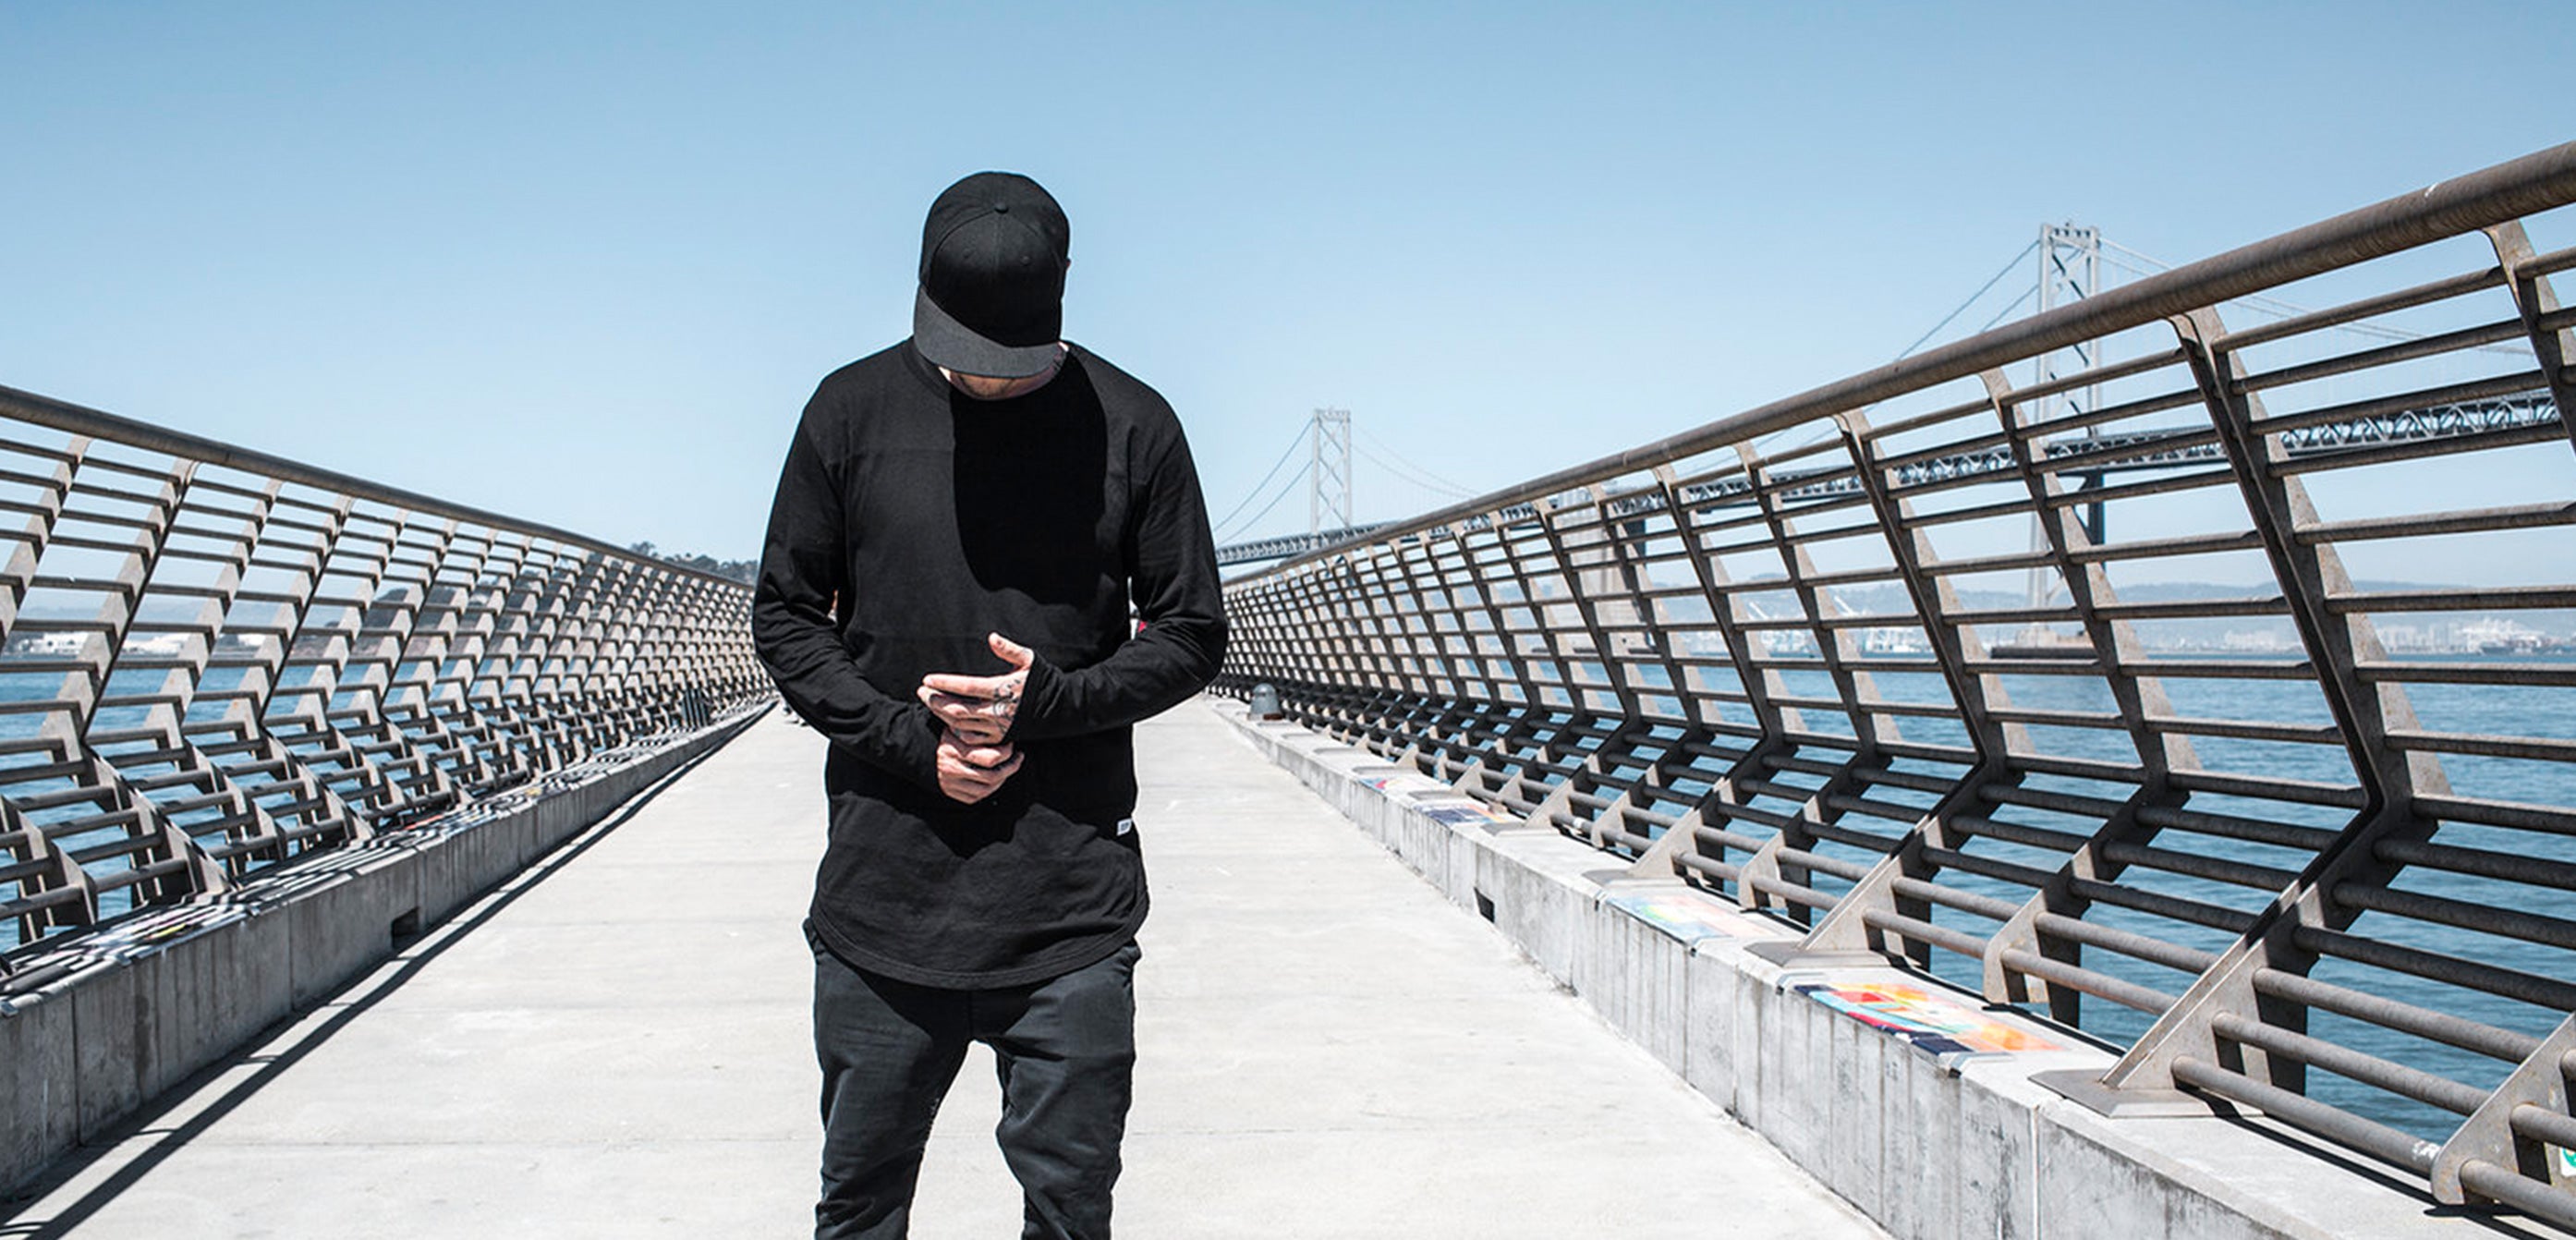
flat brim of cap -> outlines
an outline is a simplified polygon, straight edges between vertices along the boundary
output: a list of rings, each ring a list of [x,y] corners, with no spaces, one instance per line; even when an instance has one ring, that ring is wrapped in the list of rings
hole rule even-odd
[[[996,342],[970,330],[939,307],[925,290],[917,290],[914,323],[914,344],[925,359],[956,374],[1000,378],[1022,378],[1041,374],[1057,363],[1059,348],[1055,341],[1026,346],[1014,346]]]

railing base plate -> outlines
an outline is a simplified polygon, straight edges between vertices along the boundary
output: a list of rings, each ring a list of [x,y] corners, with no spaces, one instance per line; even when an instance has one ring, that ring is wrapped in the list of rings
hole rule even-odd
[[[2080,1069],[2047,1071],[2031,1074],[2030,1080],[2108,1118],[2247,1118],[2261,1115],[2259,1110],[2206,1095],[2171,1089],[2130,1089],[2109,1087],[2101,1082],[2098,1073]]]
[[[1760,942],[1749,945],[1746,950],[1757,957],[1786,968],[1801,969],[1885,968],[1897,963],[1882,953],[1867,951],[1802,951],[1802,940],[1789,939]]]

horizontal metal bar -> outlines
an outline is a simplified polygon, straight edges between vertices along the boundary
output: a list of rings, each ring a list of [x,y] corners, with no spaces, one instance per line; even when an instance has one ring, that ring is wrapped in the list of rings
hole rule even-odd
[[[2024,949],[2009,948],[2000,953],[1999,960],[2008,969],[2107,1000],[2150,1015],[2161,1015],[2179,1001],[2177,996],[2093,970],[2050,959]]]
[[[2412,729],[2397,729],[2386,732],[2386,741],[2392,748],[2409,751],[2472,754],[2544,761],[2576,761],[2576,741],[2548,738],[2430,732]]]
[[[2072,853],[2081,849],[2089,837],[2071,832],[2058,831],[1988,818],[1957,814],[1948,820],[1950,827],[1979,836],[1997,839],[2019,845],[2064,853]]]
[[[2104,949],[2188,974],[2197,974],[2218,960],[2215,954],[2109,926],[2092,923],[2054,912],[2040,912],[2034,919],[2034,927],[2042,934]]]
[[[2261,891],[2284,891],[2298,878],[2295,872],[2272,867],[2155,847],[2113,841],[2102,846],[2102,856],[2124,865],[2137,866],[2221,882]]]
[[[2373,849],[2381,859],[2406,866],[2471,875],[2564,890],[2576,890],[2576,865],[2529,855],[2402,839],[2383,839]]]
[[[2516,1065],[2540,1048],[2540,1039],[2375,994],[2276,969],[2256,969],[2251,982],[2257,992],[2464,1049]]]
[[[2478,663],[2368,662],[2356,664],[2355,673],[2364,683],[2518,685],[2558,687],[2576,686],[2576,664],[2547,665]]]
[[[2052,872],[1999,859],[1948,848],[1925,846],[1918,853],[1923,859],[1939,866],[2032,889],[2043,887],[2052,876]]]
[[[2401,1065],[2318,1038],[2274,1027],[2229,1012],[2213,1017],[2211,1028],[2219,1037],[2281,1055],[2396,1094],[2466,1116],[2483,1104],[2488,1092],[2437,1075]]]
[[[1875,929],[1974,959],[1982,959],[1987,942],[1984,938],[1885,910],[1872,908],[1863,913],[1864,924]]]
[[[2508,1125],[2516,1135],[2558,1146],[2563,1149],[2576,1149],[2576,1119],[2562,1113],[2549,1110],[2529,1102],[2524,1102],[2516,1106],[2508,1117]]]
[[[2429,1174],[2439,1146],[2307,1097],[2254,1080],[2188,1055],[2173,1060],[2172,1073],[2177,1082],[2256,1109],[2337,1143],[2422,1174]]]
[[[2466,797],[2418,794],[2413,800],[2413,806],[2419,813],[2444,819],[2536,831],[2559,835],[2576,835],[2576,810]]]
[[[1891,887],[1899,897],[1918,900],[1972,914],[2000,923],[2010,920],[2020,909],[2020,904],[1947,887],[1921,879],[1897,878]]]
[[[2251,372],[2240,381],[2244,389],[2255,391],[2349,373],[2522,338],[2525,328],[2517,321],[2506,320],[2433,334],[2268,372]]]
[[[2557,1011],[2576,1011],[2576,985],[2516,970],[2312,926],[2302,926],[2293,931],[2293,940],[2302,950],[2346,959],[2462,988],[2478,990]]]
[[[2480,1159],[2468,1159],[2459,1166],[2458,1173],[2462,1185],[2471,1192],[2567,1228],[2576,1229],[2576,1194],[2523,1176],[2514,1170]]]
[[[2334,843],[2341,834],[2335,831],[2178,807],[2142,806],[2136,811],[2137,820],[2147,825],[2212,835],[2281,847],[2317,852]]]

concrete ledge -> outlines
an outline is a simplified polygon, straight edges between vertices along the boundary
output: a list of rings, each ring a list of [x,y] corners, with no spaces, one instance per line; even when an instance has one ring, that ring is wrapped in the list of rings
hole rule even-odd
[[[77,1140],[77,1064],[71,1004],[67,1001],[39,1001],[18,1007],[9,1018],[0,1019],[0,1172],[19,1184]]]
[[[0,1196],[26,1185],[77,1144],[99,1140],[163,1092],[235,1051],[275,1022],[330,995],[393,954],[398,934],[416,933],[449,917],[680,767],[727,742],[765,712],[756,710],[678,741],[508,792],[436,820],[258,875],[220,896],[144,910],[29,960],[31,968],[57,960],[77,966],[39,989],[0,999]]]
[[[1303,782],[1463,908],[1478,912],[1615,1027],[1902,1240],[2002,1237],[2101,1240],[2162,1238],[2539,1237],[2562,1234],[2511,1216],[2467,1215],[2438,1206],[2420,1187],[2267,1121],[2184,1117],[2105,1118],[2029,1080],[2038,1071],[2105,1071],[2114,1055],[2074,1036],[1888,965],[1789,969],[1747,949],[1798,934],[1680,882],[1628,879],[1617,859],[1561,834],[1494,818],[1461,793],[1292,723],[1251,720],[1237,701],[1212,704],[1256,749]]]

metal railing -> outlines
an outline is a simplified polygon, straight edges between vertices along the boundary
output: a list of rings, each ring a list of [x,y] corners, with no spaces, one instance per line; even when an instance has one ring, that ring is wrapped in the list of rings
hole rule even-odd
[[[2241,1104],[2425,1176],[2439,1200],[2489,1199],[2576,1227],[2568,1080],[2576,1065],[2576,499],[2571,313],[2551,287],[2576,261],[2576,143],[2434,186],[1648,445],[1367,534],[1230,583],[1229,691],[1275,683],[1295,716],[1523,816],[1807,929],[1802,954],[1874,951],[2126,1049],[2107,1075],[2058,1084],[2096,1107],[2177,1096]],[[2231,301],[2259,292],[2328,308],[2252,325]]]
[[[1,387],[0,391],[0,836],[0,991],[61,971],[44,963],[86,928],[135,910],[217,892],[270,866],[484,805],[512,790],[543,787],[738,716],[771,693],[748,644],[748,587],[557,531]]]

